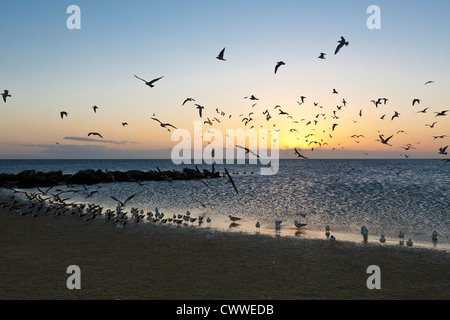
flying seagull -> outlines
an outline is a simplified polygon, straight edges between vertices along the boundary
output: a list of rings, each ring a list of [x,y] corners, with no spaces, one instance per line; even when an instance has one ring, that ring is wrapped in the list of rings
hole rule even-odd
[[[341,40],[338,41],[339,45],[337,47],[335,51],[335,56],[345,44],[346,47],[347,46],[349,45],[349,42],[345,40],[345,38],[341,36]]]
[[[251,153],[252,154],[259,158],[259,157],[260,156],[255,153],[251,151],[249,150],[251,149],[242,146],[236,145],[236,147],[240,148],[245,150],[245,154]]]
[[[226,59],[224,59],[224,57],[225,47],[219,54],[216,58],[223,61],[226,61]]]
[[[394,136],[392,135],[389,137],[385,139],[384,140],[384,135],[379,135],[379,136],[381,140],[379,141],[383,144],[389,145],[390,146],[388,143],[388,141]]]
[[[429,108],[426,108],[422,110],[417,112],[418,113],[426,113]]]
[[[4,90],[4,93],[2,93],[3,99],[6,104],[6,101],[7,97],[11,97],[10,93],[9,95],[9,90]]]
[[[128,125],[128,123],[124,122],[122,124],[123,128],[124,127]]]
[[[66,116],[67,118],[68,114],[68,113],[64,111],[60,112],[61,119],[65,118],[63,117]]]
[[[239,193],[237,188],[231,176],[226,168],[223,169],[225,170],[227,177],[228,175],[229,181],[229,183],[230,181],[233,187],[237,194],[238,193]]]
[[[103,136],[101,134],[94,132],[90,132],[88,135],[88,137],[92,135],[94,135],[98,136],[103,139]]]
[[[151,119],[156,121],[159,122],[161,127],[166,128],[166,126],[173,127],[171,128],[177,129],[177,128],[169,123],[163,123],[159,120],[155,118],[152,117]],[[170,133],[170,129],[167,128],[167,129]]]
[[[431,81],[427,81],[425,84],[425,85],[430,84],[435,82],[433,81],[429,80]]]
[[[447,150],[448,146],[444,147],[439,149],[439,154],[446,155],[447,155],[446,148]]]
[[[439,122],[435,122],[431,124],[427,124],[424,126],[429,126],[430,128],[434,128],[435,124]]]
[[[417,102],[419,105],[421,100],[419,99],[413,99],[412,105],[414,106]]]
[[[436,112],[435,111],[436,115],[435,117],[440,116],[446,116],[447,114],[446,113],[450,110],[445,110],[440,112]]]
[[[124,207],[126,204],[128,202],[133,199],[136,195],[137,194],[135,194],[130,196],[123,202],[112,196],[110,197],[114,200],[118,202],[119,202],[120,206],[120,207]]]
[[[308,159],[308,158],[300,154],[298,150],[295,148],[294,147],[295,152],[297,156],[297,157],[301,158]]]
[[[197,108],[199,111],[200,118],[202,118],[202,112],[204,108],[205,107],[198,104],[196,104],[194,105],[198,107]]]
[[[396,111],[395,110],[395,114],[391,117],[391,122],[394,118],[399,117],[400,114]]]
[[[194,102],[196,101],[192,98],[188,98],[183,102],[182,106],[183,106],[188,102],[193,101]]]
[[[337,89],[333,89],[333,93],[332,91],[333,94],[337,94],[339,93],[335,90]]]
[[[158,78],[150,81],[148,82],[145,80],[135,75],[134,75],[137,79],[142,80],[144,83],[145,81],[145,84],[152,88],[155,86],[153,84],[157,81],[163,78],[163,77]]]
[[[92,108],[93,108],[94,112],[95,114],[96,112],[98,108],[98,107],[94,105]]]
[[[320,53],[320,56],[317,58],[322,59],[326,59],[325,56],[327,54],[323,53]]]
[[[275,69],[275,74],[276,74],[279,67],[283,65],[284,65],[286,64],[282,61],[278,61],[280,62],[277,62]]]

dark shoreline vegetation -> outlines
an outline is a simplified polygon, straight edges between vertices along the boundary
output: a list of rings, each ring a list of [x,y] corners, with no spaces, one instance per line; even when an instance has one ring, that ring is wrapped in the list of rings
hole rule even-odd
[[[25,188],[52,187],[60,185],[93,185],[102,183],[133,182],[139,183],[145,181],[161,181],[184,180],[199,180],[223,177],[218,171],[209,171],[205,169],[201,172],[196,166],[196,169],[185,168],[181,171],[170,170],[166,171],[161,171],[158,167],[156,171],[152,170],[147,171],[131,170],[125,172],[117,171],[88,170],[81,170],[74,174],[65,174],[61,171],[43,172],[32,170],[25,170],[17,174],[10,174],[0,173],[0,186],[11,188]]]

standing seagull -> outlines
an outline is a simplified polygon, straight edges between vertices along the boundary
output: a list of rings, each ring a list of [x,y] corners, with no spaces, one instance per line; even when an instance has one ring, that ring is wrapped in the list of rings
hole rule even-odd
[[[4,90],[4,93],[2,93],[3,99],[6,104],[6,101],[7,97],[11,97],[10,93],[9,95],[9,90]]]
[[[349,45],[349,42],[345,40],[345,38],[341,36],[341,40],[338,41],[339,45],[337,47],[335,51],[335,56],[345,44],[346,47],[347,46]]]
[[[224,59],[224,57],[225,47],[219,54],[216,58],[223,61],[226,61],[226,59]]]
[[[150,81],[148,82],[145,80],[135,75],[134,75],[137,79],[142,80],[144,83],[145,81],[145,84],[152,88],[155,86],[152,84],[159,80],[163,78],[163,77],[158,78]]]
[[[277,62],[275,69],[275,74],[276,74],[279,67],[283,65],[284,65],[286,64],[282,61],[278,61],[280,62]]]

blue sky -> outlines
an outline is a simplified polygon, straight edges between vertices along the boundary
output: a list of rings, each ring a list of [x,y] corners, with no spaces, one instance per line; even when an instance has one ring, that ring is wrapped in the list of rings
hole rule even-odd
[[[433,140],[432,135],[450,135],[448,117],[441,117],[435,132],[424,126],[434,120],[433,112],[449,109],[450,25],[448,17],[450,2],[445,1],[237,1],[15,1],[2,1],[0,28],[4,45],[0,53],[0,90],[9,89],[13,97],[0,107],[0,158],[29,157],[100,157],[102,148],[106,158],[136,150],[138,157],[160,157],[160,150],[171,149],[170,134],[150,120],[154,112],[159,119],[190,129],[198,114],[193,105],[181,108],[182,100],[194,96],[205,108],[206,115],[213,116],[216,107],[236,116],[222,127],[242,127],[237,114],[265,110],[279,104],[300,118],[312,119],[319,112],[326,112],[328,116],[343,97],[349,102],[349,108],[342,114],[340,130],[329,144],[337,148],[343,145],[354,153],[364,149],[376,153],[388,151],[397,156],[402,145],[423,140],[415,152],[422,157],[436,156],[438,148],[448,144],[448,140]],[[408,131],[408,137],[398,137],[394,152],[374,142],[378,130],[388,135],[401,129]],[[366,27],[367,7],[374,4],[381,8],[381,30],[370,30]],[[85,137],[89,131],[101,131],[106,140],[125,142],[121,144],[93,143],[63,139],[67,137]],[[77,4],[81,10],[81,30],[68,30],[66,8]],[[424,107],[430,107],[430,113],[419,119],[411,104],[412,98],[422,98]],[[384,96],[390,98],[390,105],[383,111],[374,109],[369,100]],[[395,110],[400,112],[401,118],[394,122],[378,122],[381,111],[391,115]],[[135,78],[134,73],[145,79],[164,77],[152,90]],[[370,136],[358,146],[348,140],[349,134],[363,132]],[[344,36],[351,44],[334,57],[333,53],[340,36]],[[294,147],[296,140],[285,134],[280,147]],[[252,94],[261,98],[254,109],[243,97]],[[308,96],[308,104],[300,112],[296,103],[300,95]],[[223,63],[214,58],[224,46],[227,61]],[[286,62],[277,75],[272,74],[275,63],[281,60]],[[53,147],[55,140],[64,145],[65,151],[59,153]],[[312,109],[312,101],[318,101],[326,107],[322,110]],[[69,112],[69,117],[61,121],[58,113],[64,110]],[[327,52],[327,60],[316,59],[320,52]],[[365,118],[356,119],[359,109],[364,109]],[[341,94],[337,97],[330,93],[333,88],[338,88]],[[426,80],[435,80],[433,86],[423,87]],[[92,105],[100,106],[98,115],[92,112]],[[311,130],[303,126],[298,129],[305,135]],[[124,121],[131,124],[124,131],[120,123]],[[286,122],[280,126],[284,131],[291,126]],[[305,141],[299,141],[298,147],[306,148]],[[324,151],[323,157],[334,156]],[[351,120],[361,120],[356,125]]]

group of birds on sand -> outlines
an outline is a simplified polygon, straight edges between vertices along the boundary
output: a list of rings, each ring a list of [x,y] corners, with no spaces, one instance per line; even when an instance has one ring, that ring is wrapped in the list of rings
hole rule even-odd
[[[153,212],[149,211],[145,212],[134,207],[131,208],[129,212],[124,209],[127,205],[136,195],[129,196],[126,200],[122,201],[113,196],[110,197],[117,202],[116,210],[106,209],[99,205],[87,203],[68,202],[71,198],[64,198],[67,193],[84,193],[87,199],[97,190],[89,193],[84,185],[82,190],[70,190],[64,191],[57,189],[51,192],[52,187],[45,190],[38,188],[38,192],[27,192],[9,188],[13,193],[8,201],[0,203],[0,208],[6,209],[9,212],[17,213],[23,216],[30,216],[36,219],[39,215],[70,216],[80,217],[83,221],[93,221],[98,217],[102,217],[107,221],[112,221],[117,228],[123,228],[130,220],[136,224],[144,220],[154,223],[166,224],[171,223],[178,225],[183,224],[193,226],[196,221],[199,226],[205,221],[209,227],[211,220],[210,216],[204,219],[204,214],[195,217],[188,211],[184,214],[173,215],[168,217],[156,207]],[[24,197],[17,197],[17,193],[23,196]]]
[[[117,228],[122,228],[131,220],[135,225],[142,221],[164,224],[187,225],[193,226],[196,222],[200,227],[204,221],[207,223],[208,229],[212,220],[208,216],[205,220],[206,212],[194,217],[189,210],[184,214],[173,214],[171,217],[167,216],[156,207],[153,212],[132,207],[129,212],[123,210],[128,204],[137,194],[133,194],[122,201],[113,196],[110,197],[118,203],[115,210],[107,209],[97,204],[69,202],[70,198],[65,198],[64,195],[71,193],[83,193],[88,198],[98,191],[89,192],[88,188],[83,185],[83,189],[67,190],[56,189],[52,192],[53,186],[45,190],[38,188],[36,192],[29,192],[17,190],[13,188],[9,188],[12,192],[10,199],[6,202],[0,203],[0,208],[6,209],[9,212],[17,213],[23,216],[30,216],[35,218],[41,215],[48,215],[61,216],[61,215],[78,217],[85,221],[93,221],[98,217],[102,217],[107,221],[112,221]],[[238,226],[242,218],[230,215],[228,217],[231,222],[230,227]],[[327,225],[325,228],[325,235],[328,240],[333,242],[337,240],[334,235],[330,235],[331,228]],[[361,233],[364,242],[368,242],[369,232],[366,226],[361,226]],[[298,230],[304,229],[308,224],[299,222],[296,219],[293,226]],[[283,221],[281,220],[275,220],[275,230],[279,233]],[[433,243],[437,243],[439,233],[435,229],[431,236]],[[405,234],[401,231],[398,236],[399,240],[399,244],[404,245]],[[381,244],[386,244],[386,238],[383,233],[379,240]],[[405,244],[410,247],[414,245],[411,238]],[[257,221],[255,226],[258,231],[261,227],[260,221]],[[306,213],[299,214],[305,219]],[[25,197],[16,197],[17,194],[23,195]],[[212,235],[208,233],[209,239]]]

